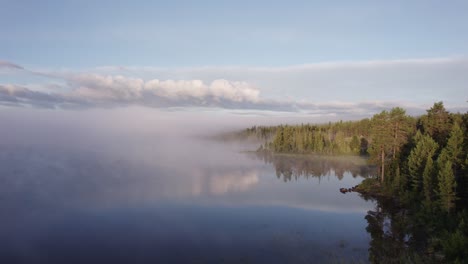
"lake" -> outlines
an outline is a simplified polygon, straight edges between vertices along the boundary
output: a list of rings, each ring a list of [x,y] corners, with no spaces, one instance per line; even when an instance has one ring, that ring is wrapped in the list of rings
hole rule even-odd
[[[127,142],[113,141],[104,146],[92,143],[38,144],[5,143],[0,145],[0,263],[261,263],[368,262],[370,237],[366,230],[368,223],[365,218],[368,211],[376,208],[375,202],[365,200],[356,193],[341,194],[338,188],[354,186],[373,173],[364,160],[357,157],[330,157],[257,154],[246,152],[250,146],[213,142],[205,140],[156,139],[152,141],[135,139]]]

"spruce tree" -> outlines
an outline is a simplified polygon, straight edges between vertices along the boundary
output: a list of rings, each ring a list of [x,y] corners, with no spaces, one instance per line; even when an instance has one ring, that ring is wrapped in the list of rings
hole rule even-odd
[[[427,202],[431,202],[433,200],[434,190],[436,187],[434,183],[434,163],[432,157],[427,157],[427,158],[423,173],[423,185],[424,195]]]
[[[418,191],[421,189],[422,182],[422,178],[428,161],[431,162],[434,155],[438,148],[438,145],[430,136],[417,133],[415,137],[416,139],[416,146],[412,149],[408,158],[408,168],[412,182],[413,190]],[[430,166],[427,169],[427,173],[429,173]]]
[[[442,208],[449,212],[454,206],[454,203],[456,199],[456,194],[455,190],[456,186],[456,183],[452,167],[452,162],[447,161],[439,171],[438,175],[439,187],[438,193],[439,195]]]
[[[452,127],[448,141],[445,149],[447,150],[447,154],[450,160],[457,167],[461,166],[463,158],[462,156],[463,138],[463,133],[460,127],[456,122]]]

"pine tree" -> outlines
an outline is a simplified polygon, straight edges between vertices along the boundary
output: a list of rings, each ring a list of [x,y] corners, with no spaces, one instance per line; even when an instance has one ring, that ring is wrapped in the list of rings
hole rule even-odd
[[[450,161],[446,161],[444,166],[440,169],[438,174],[439,188],[438,192],[440,199],[442,207],[448,212],[454,207],[454,203],[456,199],[456,194],[455,190],[456,186],[456,183],[452,167],[452,163]]]
[[[448,157],[449,157],[450,161],[452,161],[454,165],[458,167],[461,166],[463,158],[462,156],[463,138],[463,133],[460,127],[456,122],[452,127],[446,148]]]
[[[397,154],[400,150],[401,146],[408,141],[407,137],[410,124],[409,123],[409,119],[406,115],[406,111],[399,107],[395,107],[390,111],[389,115],[389,119],[392,136],[393,137],[392,144],[392,156],[394,160]]]
[[[421,179],[424,173],[424,171],[429,160],[433,161],[432,160],[433,157],[438,148],[438,144],[429,136],[418,133],[415,136],[416,142],[416,146],[412,149],[408,158],[408,168],[412,182],[413,190],[418,191],[421,189]],[[430,166],[427,169],[427,173],[429,173]]]
[[[377,114],[372,118],[371,133],[372,142],[370,150],[371,157],[373,161],[380,165],[380,179],[382,183],[384,182],[385,172],[386,156],[391,149],[393,138],[389,128],[389,113],[386,111],[382,111],[381,113]]]
[[[441,146],[445,146],[446,141],[451,127],[450,124],[450,117],[448,112],[445,108],[442,102],[436,102],[431,109],[427,110],[427,114],[421,117],[421,123],[424,133],[429,135]]]
[[[423,185],[424,195],[427,202],[431,202],[433,200],[434,190],[436,186],[435,187],[434,180],[434,163],[432,157],[427,157],[426,163],[425,166],[423,173]]]

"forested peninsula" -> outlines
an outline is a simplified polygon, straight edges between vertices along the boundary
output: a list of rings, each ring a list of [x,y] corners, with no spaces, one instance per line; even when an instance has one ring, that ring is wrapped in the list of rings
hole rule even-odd
[[[400,239],[407,245],[403,261],[424,262],[432,259],[436,262],[467,263],[468,257],[468,113],[451,113],[446,110],[442,102],[437,102],[422,116],[414,117],[407,115],[405,110],[398,107],[380,112],[372,117],[356,121],[342,121],[334,123],[268,126],[254,126],[239,133],[240,138],[254,137],[262,141],[257,151],[279,155],[288,154],[353,154],[367,157],[369,163],[377,167],[379,171],[375,176],[365,180],[359,185],[359,190],[362,194],[389,199],[401,207],[404,213],[391,221],[398,221],[399,228],[405,229]],[[378,259],[379,253],[375,253],[375,262],[386,261],[386,258]],[[381,233],[382,238],[387,234]]]

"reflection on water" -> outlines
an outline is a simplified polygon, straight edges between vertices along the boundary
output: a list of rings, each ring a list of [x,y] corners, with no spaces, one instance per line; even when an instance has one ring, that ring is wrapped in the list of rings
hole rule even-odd
[[[406,211],[393,207],[391,202],[385,201],[379,201],[377,204],[375,209],[368,212],[365,218],[367,219],[368,225],[366,229],[371,236],[370,249],[369,248],[370,259],[375,263],[387,263],[391,260],[394,260],[399,258],[405,250],[405,245],[408,239],[404,230],[406,226],[404,222],[407,217],[405,215]]]
[[[273,164],[275,168],[277,177],[282,178],[285,182],[290,181],[293,177],[296,181],[300,177],[316,177],[320,178],[325,176],[334,175],[341,181],[344,177],[345,173],[350,173],[353,178],[359,177],[369,177],[376,171],[369,166],[368,166],[362,158],[354,156],[329,156],[327,157],[314,155],[294,155],[286,154],[284,155],[274,154],[270,152],[257,152],[255,153],[251,153],[252,156],[262,160],[266,163]]]
[[[349,260],[367,260],[370,239],[365,229],[368,224],[365,218],[366,212],[374,207],[374,202],[364,200],[354,193],[344,195],[338,192],[338,188],[356,185],[372,172],[360,159],[281,156],[246,154],[229,147],[203,142],[186,144],[181,150],[164,151],[162,142],[151,144],[145,141],[143,145],[124,146],[118,151],[93,151],[70,147],[65,148],[37,146],[0,145],[0,217],[2,221],[0,230],[0,263],[86,263],[90,262],[213,263],[310,263]]]
[[[220,175],[210,179],[210,191],[215,194],[224,194],[230,192],[242,192],[248,190],[252,186],[258,183],[259,179],[255,171],[248,171],[243,173],[238,172],[230,174]]]
[[[384,198],[379,198],[375,203],[375,208],[369,211],[365,217],[368,224],[365,230],[371,235],[371,240],[369,244],[369,260],[373,263],[440,263],[441,259],[434,255],[428,255],[431,251],[428,246],[430,236],[434,231],[430,219],[434,217],[434,212],[431,212],[429,208],[423,208],[418,211],[398,206],[397,206],[393,200]],[[370,199],[374,200],[374,198],[365,197],[365,199]]]

